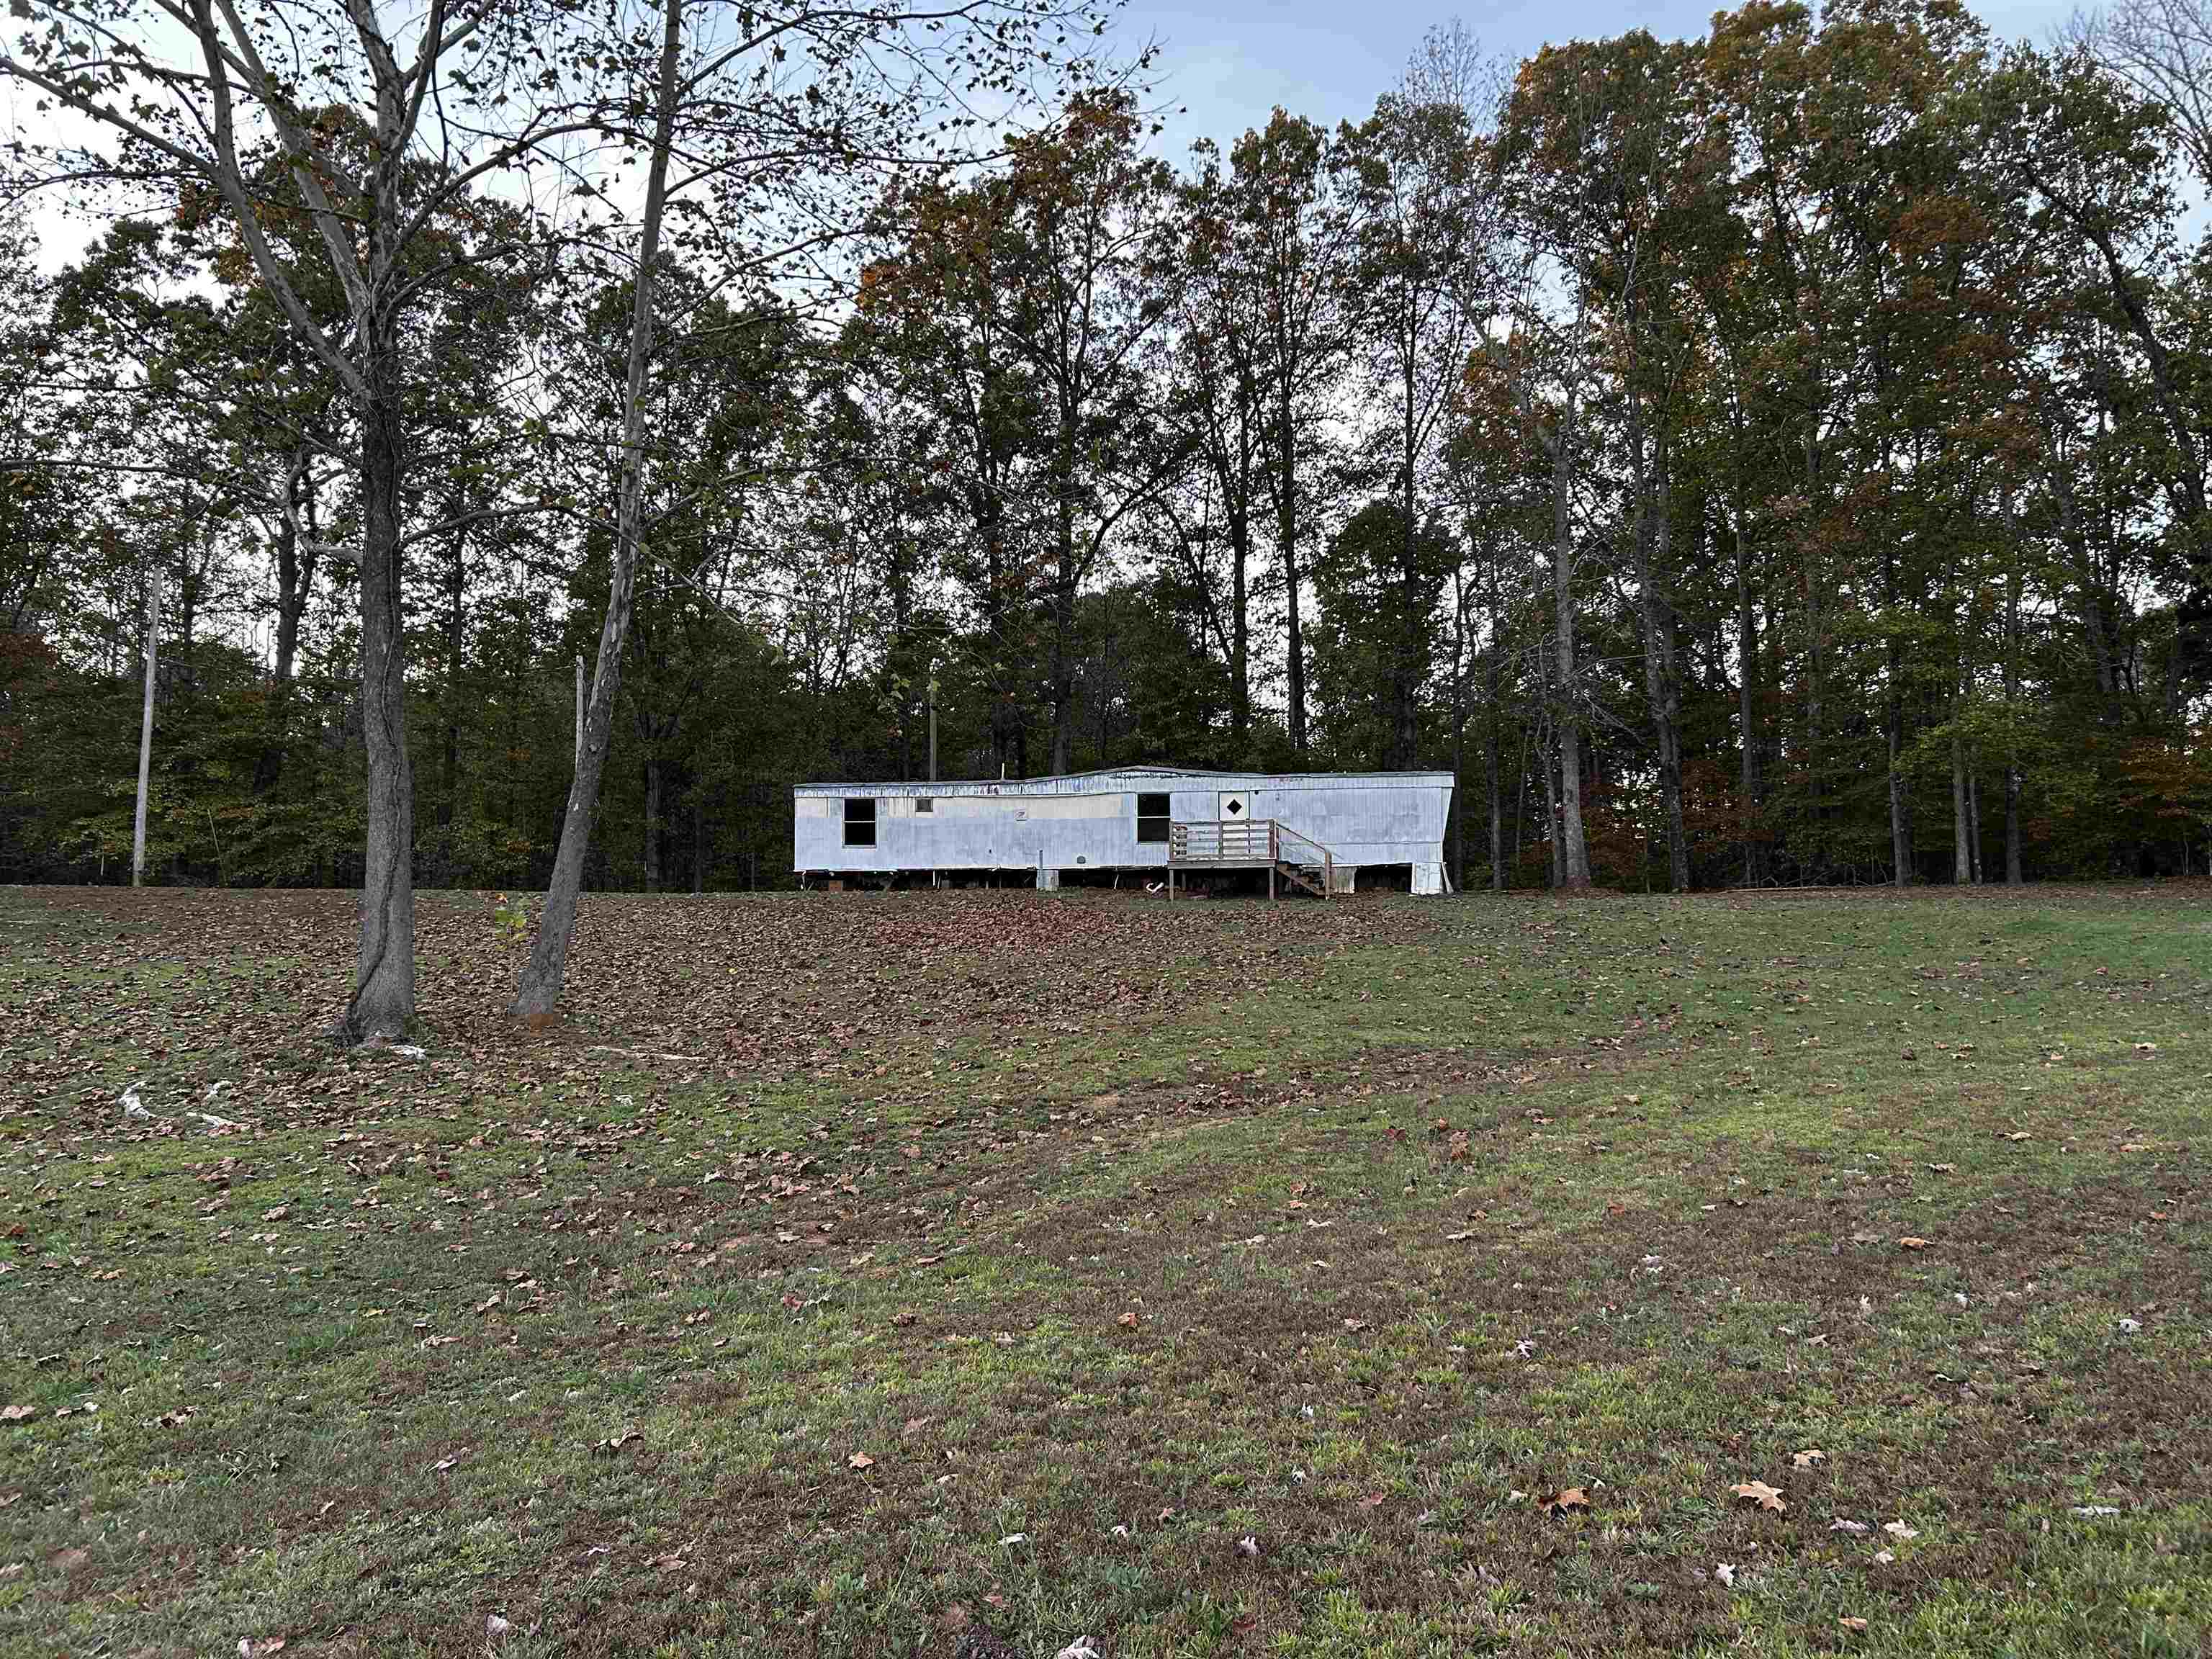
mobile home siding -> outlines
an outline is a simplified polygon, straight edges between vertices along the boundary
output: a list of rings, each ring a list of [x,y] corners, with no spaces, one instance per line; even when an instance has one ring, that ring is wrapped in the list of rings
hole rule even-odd
[[[995,781],[816,783],[794,789],[794,866],[800,873],[889,873],[957,870],[1150,869],[1167,864],[1167,844],[1137,840],[1138,796],[1165,793],[1174,822],[1273,819],[1330,849],[1340,866],[1407,865],[1414,867],[1416,889],[1439,882],[1452,780],[1447,773],[1283,775],[1132,769],[1076,775]],[[845,845],[845,806],[848,797],[876,801],[873,846]],[[1224,814],[1224,803],[1232,800],[1242,811]]]

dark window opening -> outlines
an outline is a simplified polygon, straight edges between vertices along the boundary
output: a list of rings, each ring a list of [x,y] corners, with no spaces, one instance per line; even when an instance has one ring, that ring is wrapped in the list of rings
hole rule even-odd
[[[876,845],[877,801],[872,798],[847,798],[843,804],[843,844],[848,847],[872,847]]]
[[[916,797],[915,810],[918,815],[933,815],[933,797]]]
[[[1139,793],[1136,798],[1136,839],[1140,843],[1166,843],[1170,838],[1170,796],[1166,793]]]

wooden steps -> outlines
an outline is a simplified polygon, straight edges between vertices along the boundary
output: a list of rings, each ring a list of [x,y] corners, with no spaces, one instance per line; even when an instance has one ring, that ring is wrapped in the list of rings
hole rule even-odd
[[[1273,820],[1225,821],[1175,823],[1170,826],[1169,850],[1170,896],[1174,896],[1176,872],[1190,868],[1264,868],[1270,872],[1270,896],[1273,896],[1278,878],[1325,900],[1334,892],[1334,855],[1329,848]]]

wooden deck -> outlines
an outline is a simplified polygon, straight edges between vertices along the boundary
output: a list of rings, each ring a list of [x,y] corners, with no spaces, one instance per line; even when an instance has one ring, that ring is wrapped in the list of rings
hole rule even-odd
[[[1269,872],[1269,898],[1276,897],[1279,879],[1325,899],[1334,892],[1334,855],[1330,849],[1273,819],[1248,821],[1209,821],[1171,823],[1169,842],[1169,894],[1174,899],[1178,870],[1264,868]]]

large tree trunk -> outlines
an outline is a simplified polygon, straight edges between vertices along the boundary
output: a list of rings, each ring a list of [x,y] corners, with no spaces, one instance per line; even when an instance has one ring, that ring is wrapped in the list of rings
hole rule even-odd
[[[623,405],[623,471],[609,587],[584,734],[539,927],[512,1011],[533,1025],[550,1022],[563,990],[582,878],[620,683],[641,548],[647,369],[654,323],[653,297],[677,99],[681,14],[678,0],[663,0],[663,38],[657,89],[653,146],[645,195]]]
[[[400,507],[404,453],[403,415],[398,386],[398,340],[390,319],[374,316],[363,358],[369,393],[362,415],[362,488],[364,525],[360,574],[362,722],[367,765],[366,830],[361,933],[355,987],[342,1019],[343,1033],[356,1041],[400,1036],[414,1016],[413,779],[405,726],[405,639],[404,625]]]
[[[1575,607],[1573,594],[1573,532],[1571,495],[1576,392],[1570,387],[1564,403],[1553,454],[1553,518],[1554,659],[1557,678],[1559,775],[1559,833],[1554,841],[1558,860],[1558,884],[1571,890],[1588,890],[1591,881],[1582,806],[1582,762],[1579,713],[1576,704]]]

